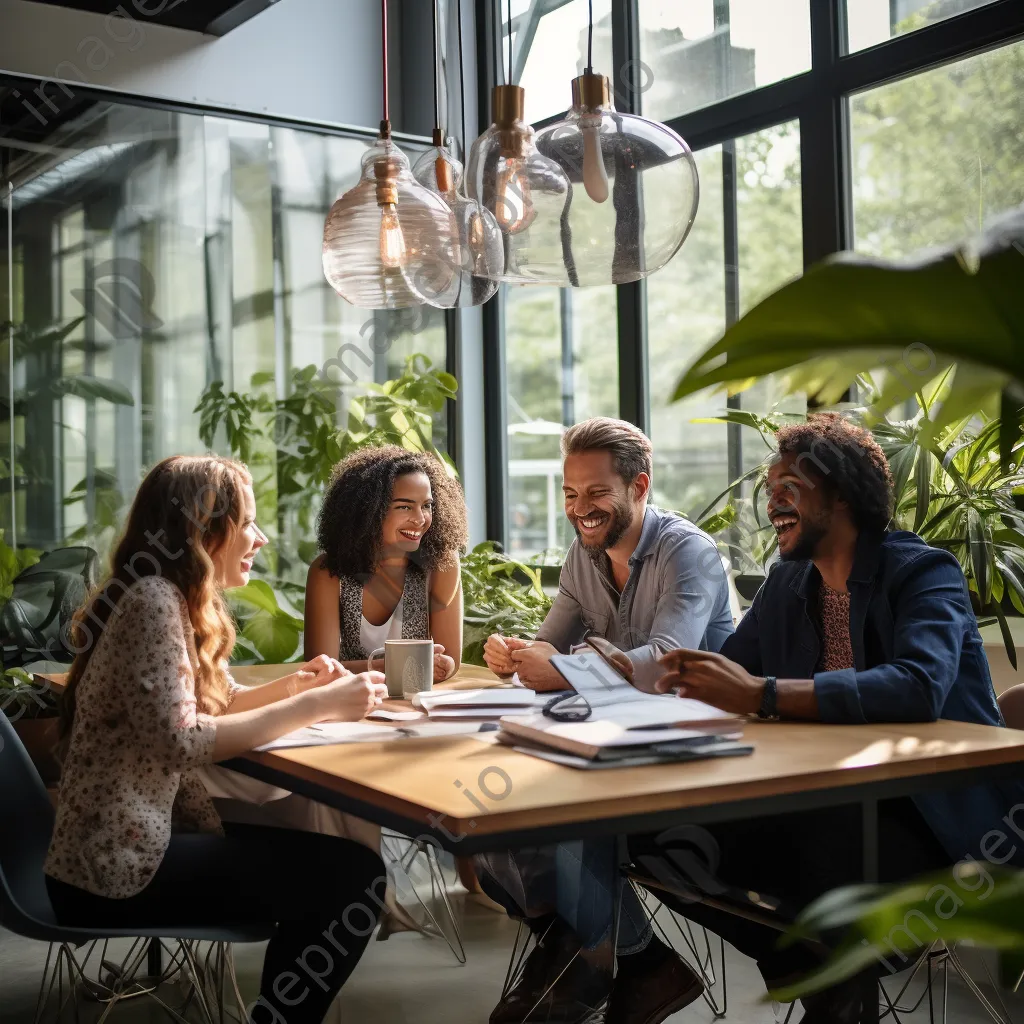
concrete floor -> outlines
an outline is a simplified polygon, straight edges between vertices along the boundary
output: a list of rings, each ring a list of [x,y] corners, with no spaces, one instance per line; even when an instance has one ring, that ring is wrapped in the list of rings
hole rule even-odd
[[[443,940],[406,932],[372,944],[336,1004],[330,1023],[371,1021],[375,1024],[484,1024],[499,995],[516,929],[508,919],[464,896],[456,897],[456,908],[461,918],[468,962],[460,966]],[[0,928],[0,1024],[30,1024],[46,951],[45,944],[23,940]],[[731,1024],[773,1024],[776,1019],[752,962],[727,949],[728,1013],[726,1019]],[[982,1024],[990,1019],[965,987],[954,981],[950,982],[948,1020],[957,1024]],[[236,947],[236,960],[243,997],[254,998],[262,959],[262,945]],[[154,1024],[170,1019],[145,999],[123,1004],[111,1018],[112,1024]],[[714,1020],[712,1010],[700,1001],[671,1018],[671,1024],[695,1024]],[[1024,1024],[1024,997],[1005,996],[1014,1024]],[[917,1013],[899,1015],[904,1024],[924,1024],[928,1019],[927,1001]],[[95,1020],[97,1006],[83,1003],[82,1021]],[[936,985],[937,1020],[941,1020],[941,984]],[[670,917],[662,919],[670,935],[676,936]],[[799,1020],[800,1009],[795,1010],[791,1024]],[[914,985],[914,999],[922,987]]]

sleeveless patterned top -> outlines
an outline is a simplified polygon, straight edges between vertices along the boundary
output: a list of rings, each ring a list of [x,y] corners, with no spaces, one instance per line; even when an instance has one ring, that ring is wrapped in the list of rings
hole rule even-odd
[[[339,661],[366,659],[371,652],[363,648],[360,635],[363,612],[362,605],[364,584],[370,577],[363,580],[343,575],[339,582],[339,596],[340,642]],[[428,574],[418,566],[411,563],[407,566],[404,583],[403,598],[402,639],[426,639],[430,637],[429,614]]]

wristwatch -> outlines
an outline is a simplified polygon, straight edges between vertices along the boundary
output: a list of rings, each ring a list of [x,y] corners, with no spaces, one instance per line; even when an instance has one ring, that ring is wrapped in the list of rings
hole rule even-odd
[[[764,689],[760,708],[758,712],[758,717],[763,720],[769,720],[774,721],[779,719],[777,707],[777,679],[773,676],[766,676]]]

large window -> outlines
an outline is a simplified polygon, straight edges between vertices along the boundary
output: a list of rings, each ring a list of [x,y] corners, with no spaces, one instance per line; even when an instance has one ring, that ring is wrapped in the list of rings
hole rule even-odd
[[[809,0],[643,0],[639,0],[640,56],[647,68],[642,110],[648,116],[664,119],[674,117],[811,69]]]
[[[899,256],[930,245],[947,244],[978,231],[987,219],[1024,202],[1024,126],[1022,108],[1024,93],[1024,42],[1020,42],[858,94],[850,100],[854,242],[856,249],[878,256]]]
[[[609,289],[582,349],[573,338],[574,384],[578,390],[583,362],[602,369],[602,392],[618,395],[621,412],[646,428],[655,445],[654,499],[692,516],[766,454],[758,434],[738,425],[707,422],[726,409],[800,411],[802,402],[782,396],[781,382],[766,380],[732,397],[721,391],[671,403],[676,381],[692,360],[758,301],[817,261],[844,248],[890,258],[968,236],[993,216],[1024,202],[1024,137],[1021,130],[1021,97],[1024,93],[1024,5],[1014,0],[622,0],[595,0],[595,52],[614,53],[620,74],[639,82],[640,95],[618,97],[677,131],[692,146],[700,173],[700,207],[691,234],[672,262],[645,282]],[[509,393],[499,429],[508,430],[508,488],[490,499],[505,502],[506,541],[521,552],[535,552],[566,536],[544,503],[546,481],[525,477],[528,451],[541,450],[554,466],[557,428],[529,449],[517,432],[533,418],[557,423],[567,349],[561,311],[596,305],[587,293],[525,290],[510,293],[505,323]],[[531,119],[546,119],[566,106],[561,80],[580,67],[585,45],[586,5],[582,0],[514,0],[515,71],[528,88]],[[543,368],[528,382],[518,366],[527,338],[543,339]],[[590,407],[577,400],[564,422],[607,408],[592,389]],[[493,32],[505,24],[501,0],[494,0]],[[557,42],[544,26],[558,26]],[[725,538],[735,547],[740,530]]]
[[[508,518],[510,550],[519,557],[557,558],[573,539],[563,511],[560,438],[565,427],[591,416],[618,416],[618,388],[615,293],[612,287],[577,290],[549,288],[505,288],[507,344],[508,408],[507,423],[509,462]]]
[[[701,188],[701,210],[689,239],[675,259],[647,284],[652,417],[650,434],[655,448],[655,502],[695,515],[765,451],[758,437],[727,429],[720,423],[694,422],[719,415],[727,408],[725,394],[702,395],[678,404],[669,404],[677,378],[693,359],[753,304],[802,270],[802,245],[799,128],[791,122],[697,152]],[[778,398],[767,381],[742,394],[734,404],[766,413]]]
[[[513,81],[526,90],[526,119],[535,122],[563,112],[571,105],[571,81],[586,70],[588,53],[588,0],[512,0]],[[611,0],[593,0],[595,27],[593,39],[593,65],[596,71],[612,78]],[[504,68],[508,68],[507,41]]]
[[[852,52],[884,42],[891,38],[909,33],[989,4],[994,0],[844,0],[848,39],[848,50]]]
[[[294,372],[311,366],[331,380],[337,427],[345,427],[351,396],[403,372],[406,356],[421,352],[442,369],[446,350],[443,312],[425,308],[384,314],[355,309],[336,295],[323,278],[320,255],[324,216],[335,198],[357,180],[365,139],[104,102],[87,102],[27,140],[13,127],[0,134],[0,157],[14,187],[10,238],[4,225],[0,272],[3,286],[1,321],[12,308],[17,336],[11,380],[4,336],[1,523],[6,541],[41,549],[76,541],[106,551],[146,470],[164,456],[204,450],[196,402],[215,380],[226,390],[281,401],[303,385]],[[310,529],[296,516],[288,482],[277,479],[275,438],[264,435],[249,456],[256,479],[261,523],[272,539],[276,567],[301,570],[302,556],[309,553]],[[447,419],[442,412],[434,424],[434,442],[444,448]],[[8,261],[13,268],[14,294],[6,294]],[[229,450],[222,426],[213,444]]]

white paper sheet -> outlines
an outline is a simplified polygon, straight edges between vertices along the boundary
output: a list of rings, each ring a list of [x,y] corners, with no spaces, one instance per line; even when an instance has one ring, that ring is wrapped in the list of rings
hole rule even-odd
[[[495,687],[495,688],[460,690],[437,690],[415,694],[412,699],[413,707],[431,713],[438,708],[510,708],[543,706],[548,695],[537,694],[527,688]]]
[[[427,717],[422,711],[398,711],[382,708],[377,708],[365,717],[371,720],[382,721],[410,722],[423,720]]]
[[[258,748],[261,751],[346,743],[386,741],[401,739],[401,733],[393,727],[363,722],[342,723],[338,722],[325,722],[288,733]]]
[[[492,720],[496,721],[502,717],[527,715],[537,713],[543,705],[535,706],[530,705],[517,708],[494,706],[490,707],[446,708],[432,709],[429,714],[429,721],[439,720],[470,718]]]

